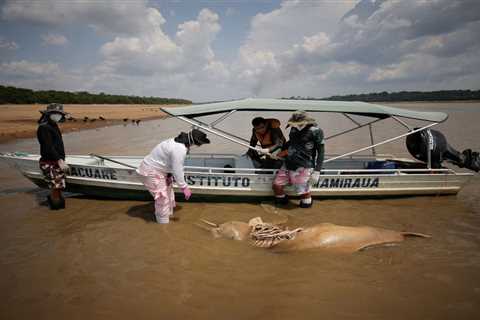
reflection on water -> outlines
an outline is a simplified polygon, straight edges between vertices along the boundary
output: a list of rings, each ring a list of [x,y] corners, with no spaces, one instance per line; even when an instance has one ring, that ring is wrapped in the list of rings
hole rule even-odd
[[[153,223],[152,204],[147,202],[100,200],[78,197],[67,198],[67,210],[53,213],[39,203],[41,197],[32,184],[2,163],[0,167],[0,200],[2,209],[0,215],[1,319],[42,318],[46,319],[83,318],[227,319],[320,319],[373,319],[426,319],[476,319],[480,310],[480,198],[478,194],[480,180],[477,174],[458,196],[355,200],[317,200],[312,209],[273,210],[270,203],[198,203],[182,202],[176,213],[180,221],[163,226]],[[285,254],[278,254],[243,243],[219,239],[213,240],[209,233],[194,224],[201,218],[217,222],[232,220],[244,221],[259,215],[266,221],[279,221],[279,215],[289,218],[287,224],[293,227],[325,222],[347,225],[367,225],[432,234],[432,239],[411,239],[397,246],[372,249],[352,255],[325,254],[316,250]],[[118,126],[65,135],[66,150],[71,154],[96,153],[110,155],[145,155],[161,140],[189,127],[177,120],[143,122],[140,126]],[[451,145],[460,150],[467,148],[480,149],[478,120],[480,116],[479,103],[393,104],[423,110],[440,110],[450,113],[449,120],[438,127],[447,137]],[[339,153],[369,144],[368,129],[362,129],[340,139],[331,139],[327,143],[328,153]],[[353,126],[348,119],[333,115],[321,115],[316,117],[328,136]],[[271,114],[237,114],[223,128],[248,138],[251,117]],[[212,136],[212,145],[200,148],[199,152],[243,153],[243,148]],[[393,137],[405,130],[396,122],[374,124],[376,139]],[[16,150],[38,153],[37,143],[31,139],[0,145],[0,152]],[[380,147],[376,152],[408,155],[402,142]],[[285,123],[288,115],[279,118]]]

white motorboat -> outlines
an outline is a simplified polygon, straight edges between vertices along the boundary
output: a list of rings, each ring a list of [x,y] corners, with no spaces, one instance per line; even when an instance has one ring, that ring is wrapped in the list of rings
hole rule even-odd
[[[246,99],[242,100],[161,109],[166,113],[198,128],[249,148],[248,141],[220,129],[216,126],[235,112],[248,111],[267,111],[292,112],[301,109],[311,113],[321,112],[338,113],[342,114],[353,122],[355,127],[334,135],[326,137],[328,151],[328,139],[368,126],[372,135],[371,124],[388,118],[392,118],[406,128],[407,132],[375,144],[358,148],[344,154],[326,156],[320,179],[312,188],[312,196],[318,197],[434,195],[458,193],[473,174],[456,172],[452,169],[443,167],[432,168],[431,151],[425,161],[401,158],[390,155],[358,155],[359,153],[425,130],[446,120],[448,116],[444,113],[413,111],[360,102],[347,102],[304,100],[263,99]],[[273,196],[272,185],[275,169],[254,168],[249,158],[244,155],[214,154],[187,155],[185,166],[185,178],[193,192],[193,199],[212,198],[221,201],[236,198],[253,198]],[[122,199],[148,199],[150,195],[141,182],[135,170],[140,164],[142,157],[124,156],[91,155],[67,155],[66,163],[72,168],[66,179],[67,185],[66,191],[97,197],[104,197]],[[9,162],[14,166],[27,178],[42,188],[46,186],[38,165],[39,155],[17,152],[0,154],[0,158]],[[408,119],[422,120],[428,124],[414,129],[407,123]],[[221,114],[219,118],[210,123],[201,122],[198,117]],[[362,124],[353,118],[357,116],[367,117],[372,120]],[[433,150],[434,141],[427,140],[426,150]],[[294,189],[285,189],[291,193]]]

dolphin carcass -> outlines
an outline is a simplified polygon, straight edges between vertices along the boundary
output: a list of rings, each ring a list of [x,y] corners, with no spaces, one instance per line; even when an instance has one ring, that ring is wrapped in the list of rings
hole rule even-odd
[[[218,224],[202,219],[201,221],[207,225],[213,236],[217,238],[221,237],[240,241],[249,240],[254,246],[274,249],[276,251],[285,251],[317,248],[337,252],[351,253],[375,246],[392,244],[404,241],[406,237],[410,236],[426,238],[432,237],[425,234],[413,232],[403,232],[386,229],[367,226],[342,226],[329,223],[322,223],[309,227],[290,230],[277,225],[263,222],[261,218],[257,217],[252,219],[248,222],[234,221]]]

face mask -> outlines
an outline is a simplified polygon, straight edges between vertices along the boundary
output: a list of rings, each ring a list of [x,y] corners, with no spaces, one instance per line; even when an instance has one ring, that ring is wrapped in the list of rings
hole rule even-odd
[[[56,122],[60,122],[62,120],[63,116],[63,115],[56,113],[54,113],[49,116],[52,121]]]

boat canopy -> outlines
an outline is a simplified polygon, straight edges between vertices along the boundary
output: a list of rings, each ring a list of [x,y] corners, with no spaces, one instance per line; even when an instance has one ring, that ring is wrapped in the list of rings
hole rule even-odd
[[[325,112],[342,113],[373,117],[382,119],[394,116],[427,121],[440,123],[444,121],[448,118],[447,114],[440,112],[423,112],[397,108],[389,107],[381,105],[362,102],[336,101],[314,100],[267,99],[248,98],[246,99],[193,105],[184,107],[165,107],[160,109],[166,113],[174,117],[183,117],[192,118],[235,111],[289,111],[304,110],[308,112]]]

